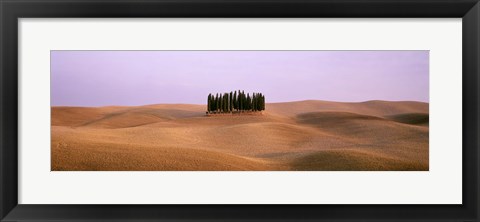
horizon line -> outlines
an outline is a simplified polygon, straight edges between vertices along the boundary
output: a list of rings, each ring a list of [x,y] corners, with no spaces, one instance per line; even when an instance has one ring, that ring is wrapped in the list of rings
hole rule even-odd
[[[143,106],[164,105],[198,105],[204,106],[208,105],[205,103],[201,104],[191,103],[150,103],[152,104],[134,105],[111,105],[89,106],[67,105],[50,105],[50,107],[86,107],[93,108],[112,107],[139,107]],[[299,102],[318,101],[325,102],[346,103],[357,103],[376,102],[414,102],[430,104],[428,102],[413,100],[369,100],[354,102],[339,101],[325,100],[307,99],[305,100],[286,101],[280,102],[268,102],[264,104],[268,104],[289,103]]]

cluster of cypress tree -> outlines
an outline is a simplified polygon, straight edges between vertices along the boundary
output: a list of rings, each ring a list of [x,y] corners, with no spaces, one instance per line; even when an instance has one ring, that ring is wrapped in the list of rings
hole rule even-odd
[[[238,90],[238,91],[227,93],[222,94],[217,93],[216,95],[210,94],[209,93],[208,98],[207,109],[208,113],[227,113],[237,111],[235,112],[252,111],[258,111],[265,110],[265,96],[260,93],[252,93],[251,97],[249,93],[245,94],[243,90],[242,91]]]

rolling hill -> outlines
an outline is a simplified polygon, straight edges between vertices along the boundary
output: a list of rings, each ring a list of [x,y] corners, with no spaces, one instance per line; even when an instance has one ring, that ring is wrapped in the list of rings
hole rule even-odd
[[[161,170],[213,171],[230,170],[375,170],[429,170],[429,152],[428,103],[404,101],[400,102],[382,101],[371,101],[356,103],[349,103],[309,100],[305,101],[278,103],[267,103],[265,111],[258,115],[227,115],[205,116],[206,106],[186,104],[164,104],[129,107],[112,106],[108,107],[52,107],[51,138],[52,170],[138,170],[142,171]]]

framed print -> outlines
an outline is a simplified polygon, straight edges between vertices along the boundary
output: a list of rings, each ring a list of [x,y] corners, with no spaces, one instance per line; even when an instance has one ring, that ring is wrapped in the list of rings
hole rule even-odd
[[[50,60],[51,104],[51,171],[327,171],[429,171],[429,116],[428,51],[51,51]],[[239,90],[212,93],[207,90],[247,87],[247,91]],[[149,67],[140,72],[138,67]],[[327,101],[319,99],[328,97]]]
[[[1,1],[2,16],[1,165],[1,221],[35,220],[133,220],[278,220],[358,221],[363,220],[408,221],[478,221],[478,52],[479,5],[477,1],[302,1],[239,2],[235,1],[86,1]]]

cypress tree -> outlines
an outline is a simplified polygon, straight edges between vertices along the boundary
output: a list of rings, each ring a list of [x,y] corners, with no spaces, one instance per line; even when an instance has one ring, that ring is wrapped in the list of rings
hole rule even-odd
[[[231,99],[230,94],[228,93],[226,93],[227,97],[227,102],[228,100],[227,105],[226,109],[228,113],[229,111],[230,113]]]
[[[248,92],[245,96],[245,111],[248,111],[249,109],[249,98],[250,100]]]
[[[262,110],[265,110],[265,96],[262,95]]]
[[[224,107],[223,108],[224,112],[227,112],[228,102],[228,94],[226,93],[225,92],[223,97],[224,101]]]
[[[255,107],[256,105],[256,110],[259,111],[261,110],[260,101],[261,100],[260,93],[258,93],[256,94],[256,98],[255,105],[256,103]]]
[[[238,100],[239,106],[239,110],[242,111],[243,110],[242,99],[243,101],[242,95],[240,90],[239,89]]]
[[[243,111],[243,96],[242,91],[241,93],[239,89],[238,94],[238,105],[239,103],[238,107],[240,107],[240,111]]]
[[[259,102],[258,100],[259,106],[259,111],[263,110],[263,101],[262,103],[263,97],[261,93],[259,95]]]
[[[243,96],[240,90],[239,93],[239,107],[241,112],[243,109]]]
[[[224,93],[223,98],[223,102],[222,111],[225,113],[227,111],[228,101],[227,95],[228,94]]]
[[[221,110],[223,114],[225,111],[225,97],[223,93],[222,95],[222,105]]]
[[[225,101],[226,99],[225,108],[225,112],[229,112],[229,108],[230,104],[229,105],[230,102],[229,97],[229,93],[225,93]]]
[[[253,100],[253,103],[252,101],[254,108],[255,111],[259,111],[259,103],[258,105],[259,98],[259,94],[255,94],[255,100]]]
[[[248,93],[246,94],[244,94],[244,99],[245,107],[245,111],[248,111],[249,109],[249,104],[248,100],[249,96],[248,98]]]
[[[236,100],[237,104],[237,108],[239,112],[241,108],[240,103],[241,98],[239,97],[241,97],[240,94],[240,89],[238,92],[237,98],[237,102]]]
[[[211,95],[210,98],[210,112],[213,112],[214,110],[214,106],[215,108],[214,104],[215,100],[214,95]]]
[[[246,97],[243,90],[242,91],[242,111],[245,111],[246,109]]]
[[[215,100],[215,112],[218,112],[219,110],[219,96],[217,92]]]
[[[261,93],[257,93],[256,96],[256,100],[255,102],[257,111],[260,111],[261,109]]]
[[[262,110],[261,101],[262,100],[261,93],[259,93],[258,96],[258,101],[257,102],[258,106],[258,110],[261,111]]]
[[[252,93],[252,110],[255,111],[256,111],[256,93]]]
[[[209,105],[209,112],[212,112],[213,110],[213,105],[214,99],[212,94],[210,94]]]
[[[223,111],[223,96],[220,92],[219,97],[219,112],[222,113]]]
[[[233,107],[236,111],[238,109],[237,102],[237,93],[235,90],[233,97]]]
[[[230,92],[229,99],[229,112],[232,112],[233,110],[233,94],[234,93]]]
[[[222,94],[220,94],[220,112],[223,113],[224,109],[224,99]]]
[[[214,112],[215,108],[215,97],[213,94],[211,97],[211,104],[212,102],[211,107],[211,111]]]
[[[242,91],[242,105],[243,111],[246,111],[247,107],[246,100],[246,94],[245,96],[244,91]]]
[[[211,102],[211,94],[208,95],[207,104],[207,112],[210,113],[211,107],[210,108]]]

